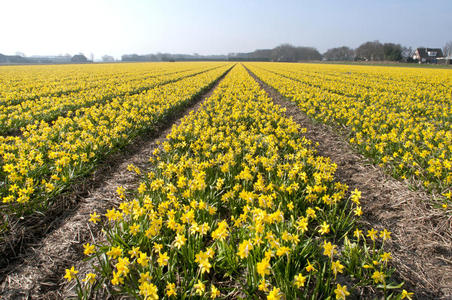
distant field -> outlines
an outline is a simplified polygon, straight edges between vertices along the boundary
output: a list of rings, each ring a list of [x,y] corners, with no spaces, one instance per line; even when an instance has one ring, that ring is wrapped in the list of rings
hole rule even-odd
[[[448,294],[450,262],[447,255],[452,177],[452,72],[436,65],[340,63],[299,64],[279,63],[188,62],[184,63],[145,63],[0,67],[0,257],[0,296],[47,298],[51,296],[87,298],[130,297],[139,299],[176,298],[220,298],[317,299],[354,297],[404,299],[414,291],[422,297],[433,298]],[[153,147],[145,157],[114,156],[141,139]],[[107,164],[125,166],[103,178],[93,174]],[[423,256],[409,248],[421,239],[429,256]],[[69,214],[59,203],[64,195],[72,200]],[[38,254],[31,259],[23,259],[31,248]],[[444,249],[444,254],[433,255],[433,250]]]

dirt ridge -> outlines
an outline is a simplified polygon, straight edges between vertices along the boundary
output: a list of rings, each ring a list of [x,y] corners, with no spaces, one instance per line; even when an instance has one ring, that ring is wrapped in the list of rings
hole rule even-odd
[[[391,252],[393,259],[392,264],[396,269],[396,276],[405,282],[404,288],[413,291],[416,299],[452,299],[452,217],[431,206],[430,196],[426,192],[410,190],[407,184],[387,175],[380,167],[372,165],[366,158],[356,152],[347,142],[343,130],[335,128],[313,121],[290,100],[284,97],[276,90],[262,81],[247,68],[248,72],[277,104],[286,109],[286,115],[308,130],[305,136],[315,143],[318,154],[331,158],[332,162],[337,164],[336,178],[341,182],[347,184],[352,190],[356,188],[362,192],[362,202],[364,214],[360,222],[366,228],[374,227],[380,229],[385,228],[392,232],[392,239],[385,247]]]

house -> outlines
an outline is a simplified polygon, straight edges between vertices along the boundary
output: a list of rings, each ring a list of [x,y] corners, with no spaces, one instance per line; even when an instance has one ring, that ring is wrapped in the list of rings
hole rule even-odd
[[[418,61],[420,63],[436,63],[438,62],[438,58],[442,58],[443,54],[442,49],[438,48],[417,48],[413,56],[413,59]]]

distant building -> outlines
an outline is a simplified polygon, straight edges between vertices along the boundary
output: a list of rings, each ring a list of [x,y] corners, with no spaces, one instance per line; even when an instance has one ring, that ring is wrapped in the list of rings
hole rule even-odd
[[[113,56],[105,55],[103,56],[102,57],[102,61],[105,62],[114,62],[115,60]]]
[[[27,58],[17,55],[6,55],[0,54],[0,63],[5,64],[20,64],[29,63],[29,61]]]
[[[0,54],[0,64],[64,64],[72,62],[79,63],[89,62],[85,56],[80,54],[72,56],[68,54],[64,55],[59,55],[55,56],[49,55],[50,56],[35,55],[28,57],[21,56],[17,55],[6,55]]]
[[[71,61],[71,56],[69,55],[48,56],[43,56],[33,55],[35,56],[28,57],[29,61],[33,63],[43,64],[54,63],[58,64],[61,63],[70,63]]]
[[[443,54],[442,49],[438,48],[417,48],[413,56],[413,59],[418,61],[420,63],[434,63],[434,64],[438,63],[438,58],[443,58]]]
[[[442,57],[437,59],[437,63],[440,64],[452,65],[452,56],[448,56],[450,57]]]

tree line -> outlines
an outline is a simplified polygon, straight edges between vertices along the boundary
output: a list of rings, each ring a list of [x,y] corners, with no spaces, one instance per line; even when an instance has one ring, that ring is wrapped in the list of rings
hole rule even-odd
[[[259,49],[252,52],[244,53],[230,53],[227,55],[200,55],[196,53],[192,54],[176,54],[162,53],[141,55],[133,54],[126,54],[121,57],[121,61],[133,61],[137,62],[154,61],[254,61],[293,62],[302,61],[317,61],[321,60],[334,61],[396,61],[413,62],[413,58],[414,50],[410,47],[403,47],[402,45],[394,43],[381,43],[378,41],[369,41],[362,44],[355,49],[345,46],[328,49],[325,53],[321,54],[315,47],[299,47],[288,44],[283,44],[271,49]],[[7,56],[0,54],[0,63],[69,63],[92,62],[81,53],[71,57],[70,55],[51,57],[24,57],[23,55]],[[448,41],[443,48],[443,55],[447,57],[452,57],[452,41]],[[108,55],[104,55],[101,61],[108,62],[114,62],[114,58]]]
[[[265,50],[259,50],[249,53],[238,53],[229,55],[230,60],[254,60],[271,61],[290,62],[316,60],[341,61],[412,61],[414,50],[411,48],[404,47],[399,44],[391,43],[385,43],[383,44],[378,41],[369,41],[361,45],[355,49],[345,46],[332,48],[321,54],[316,48],[310,47],[298,47],[288,44],[281,45],[273,49]]]
[[[15,55],[5,55],[0,53],[0,64],[50,64],[81,63],[85,63],[92,62],[92,60],[88,60],[82,53],[72,56],[68,54],[64,55],[52,56],[37,56],[27,57],[23,54],[19,53]]]
[[[399,44],[391,43],[385,43],[383,44],[378,41],[370,41],[362,44],[357,49],[352,49],[346,46],[330,49],[324,53],[323,57],[327,60],[334,61],[353,61],[351,60],[360,61],[405,61],[409,62],[413,60],[414,49],[410,48],[404,47]]]
[[[242,53],[230,53],[227,55],[216,55],[206,56],[195,54],[149,54],[145,55],[129,54],[122,56],[122,61],[179,61],[216,60],[221,61],[225,60],[236,61],[265,61],[282,62],[315,61],[323,60],[332,61],[394,61],[413,62],[414,49],[410,47],[403,47],[402,45],[394,43],[381,43],[378,41],[369,41],[362,44],[355,49],[345,46],[332,48],[321,54],[315,47],[299,47],[288,44],[283,44],[271,49],[259,49],[252,52]],[[448,42],[444,47],[443,52],[445,56],[450,56],[452,52],[452,42]]]

